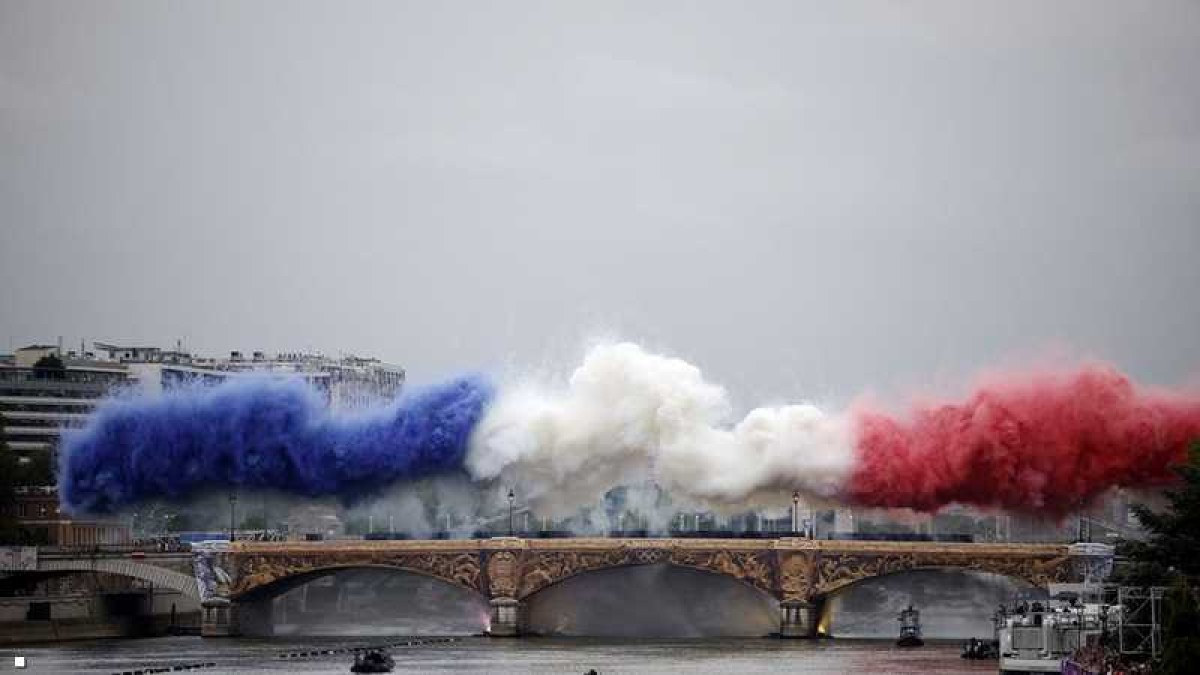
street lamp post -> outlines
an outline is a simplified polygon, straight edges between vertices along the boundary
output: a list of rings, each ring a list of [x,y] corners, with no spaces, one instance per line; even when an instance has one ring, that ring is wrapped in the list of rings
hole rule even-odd
[[[510,537],[514,536],[514,526],[513,513],[515,497],[514,491],[510,488],[507,495],[509,507],[509,535]]]
[[[230,537],[229,537],[231,544],[235,539],[235,513],[237,498],[236,492],[229,495],[230,511]]]
[[[798,491],[794,491],[792,497],[792,503],[793,501],[791,532],[794,535],[798,533],[799,529],[799,504],[800,496]]]

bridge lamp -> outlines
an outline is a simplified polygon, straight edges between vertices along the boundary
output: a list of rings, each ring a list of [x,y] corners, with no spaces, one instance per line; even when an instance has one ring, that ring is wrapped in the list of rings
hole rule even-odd
[[[236,492],[229,495],[230,511],[230,542],[232,543],[235,539],[235,513],[237,498]]]
[[[792,495],[793,508],[792,513],[792,526],[791,528],[792,534],[796,534],[799,529],[799,506],[800,496],[798,491],[794,491]]]
[[[508,492],[507,497],[509,508],[509,535],[510,537],[514,536],[514,526],[513,513],[515,497],[514,491],[510,488]]]

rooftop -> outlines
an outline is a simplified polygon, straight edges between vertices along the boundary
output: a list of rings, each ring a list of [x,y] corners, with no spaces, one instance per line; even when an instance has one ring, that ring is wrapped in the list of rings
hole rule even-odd
[[[95,348],[106,351],[161,351],[160,347],[148,346],[131,346],[117,345],[100,342],[93,342]]]

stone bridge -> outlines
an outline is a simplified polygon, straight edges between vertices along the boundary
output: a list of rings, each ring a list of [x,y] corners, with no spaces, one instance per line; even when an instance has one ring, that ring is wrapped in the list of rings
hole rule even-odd
[[[147,582],[158,588],[173,590],[197,602],[201,600],[192,554],[187,552],[169,553],[142,553],[135,556],[129,551],[66,551],[48,547],[5,547],[7,551],[20,551],[20,556],[8,556],[0,567],[0,579],[24,575],[50,576],[80,573],[103,573],[136,579]]]
[[[613,567],[662,563],[729,576],[774,598],[780,602],[780,636],[813,637],[824,597],[859,580],[915,569],[954,568],[1004,575],[1040,587],[1079,580],[1106,555],[1111,561],[1111,548],[1077,545],[840,541],[791,538],[769,539],[526,539],[502,537],[476,540],[290,542],[217,544],[195,552],[195,568],[204,607],[204,636],[238,635],[238,608],[254,601],[269,598],[311,578],[345,568],[382,567],[428,576],[478,594],[491,602],[491,635],[510,636],[521,633],[524,601],[540,591],[575,575]]]

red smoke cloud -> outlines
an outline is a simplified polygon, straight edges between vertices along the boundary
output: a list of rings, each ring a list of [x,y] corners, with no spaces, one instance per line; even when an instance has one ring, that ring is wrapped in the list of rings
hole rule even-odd
[[[908,507],[929,512],[954,503],[1063,516],[1115,486],[1150,487],[1168,485],[1176,478],[1170,467],[1185,460],[1189,443],[1200,438],[1200,396],[1142,389],[1111,367],[1093,366],[1070,373],[1045,373],[992,380],[961,403],[917,407],[905,421],[880,412],[860,409],[856,415],[858,465],[847,487],[847,499],[863,506]]]

